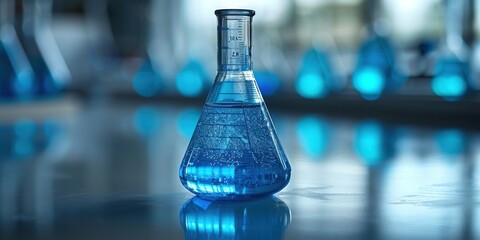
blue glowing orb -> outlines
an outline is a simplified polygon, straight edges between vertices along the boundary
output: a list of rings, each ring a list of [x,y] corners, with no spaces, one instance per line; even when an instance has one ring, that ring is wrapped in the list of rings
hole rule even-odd
[[[180,72],[177,76],[175,85],[177,90],[182,96],[189,97],[194,97],[198,96],[202,93],[204,89],[205,79],[204,72],[202,66],[198,62],[194,61],[190,61]]]
[[[304,73],[306,74],[301,74],[297,82],[296,83],[296,89],[299,94],[303,97],[308,98],[320,98],[326,96],[327,93],[326,84],[324,80],[321,75],[313,73]]]
[[[467,90],[467,86],[466,81],[464,78],[457,74],[446,74],[444,75],[440,75],[435,77],[432,81],[432,89],[435,94],[439,96],[443,97],[448,100],[454,100],[459,97],[463,95]]]
[[[358,70],[354,73],[353,80],[353,85],[356,90],[360,92],[362,96],[367,100],[375,100],[379,98],[382,93],[384,89],[386,84],[385,79],[382,73],[377,69],[373,67],[363,67]]]

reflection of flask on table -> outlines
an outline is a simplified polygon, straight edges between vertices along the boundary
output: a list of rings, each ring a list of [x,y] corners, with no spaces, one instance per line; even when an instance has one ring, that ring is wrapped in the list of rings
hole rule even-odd
[[[260,200],[239,203],[225,202],[212,202],[196,198],[187,201],[183,206],[181,210],[180,217],[182,226],[185,232],[185,239],[283,239],[284,233],[290,222],[290,211],[288,207],[284,202],[277,198],[273,197]]]
[[[66,82],[70,80],[70,72],[56,43],[50,28],[52,11],[52,0],[23,0],[24,4],[24,12],[22,28],[23,32],[21,40],[34,71],[37,84],[37,93],[41,95],[47,95],[57,93],[65,87]]]
[[[290,178],[290,166],[281,146],[267,109],[261,95],[252,72],[251,51],[251,19],[254,14],[253,10],[217,10],[218,25],[218,73],[180,167],[180,178],[183,185],[190,191],[204,198],[229,200],[244,199],[273,194],[286,186]]]
[[[2,0],[0,3],[0,79],[0,98],[22,98],[31,97],[34,92],[34,74],[31,66],[19,41],[17,33],[14,28],[14,0]]]

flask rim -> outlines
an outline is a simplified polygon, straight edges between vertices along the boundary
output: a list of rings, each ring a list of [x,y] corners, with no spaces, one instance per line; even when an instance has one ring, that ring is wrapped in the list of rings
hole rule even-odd
[[[215,15],[218,16],[253,16],[255,15],[255,11],[250,9],[219,9],[215,10]]]

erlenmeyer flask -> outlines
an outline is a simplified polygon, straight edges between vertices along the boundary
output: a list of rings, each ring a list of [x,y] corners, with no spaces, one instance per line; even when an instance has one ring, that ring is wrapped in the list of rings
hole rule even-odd
[[[251,18],[256,13],[252,10],[226,9],[214,11],[218,18],[218,69],[216,78],[205,104],[201,115],[180,167],[179,174],[182,184],[191,192],[203,198],[214,200],[237,200],[269,195],[279,191],[289,183],[291,168],[278,139],[275,129],[257,85],[252,71],[251,52]]]

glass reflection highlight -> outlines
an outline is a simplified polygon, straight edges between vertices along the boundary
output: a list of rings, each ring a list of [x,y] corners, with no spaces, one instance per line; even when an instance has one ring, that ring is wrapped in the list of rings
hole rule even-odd
[[[297,129],[297,135],[300,144],[303,150],[309,155],[313,157],[318,157],[323,155],[326,149],[328,141],[329,132],[329,128],[326,122],[319,117],[311,116],[305,116],[300,119],[297,124],[296,131]]]
[[[371,167],[379,165],[382,161],[390,157],[393,152],[393,146],[391,137],[387,135],[387,132],[384,126],[379,123],[375,121],[368,121],[361,123],[356,127],[354,141],[354,146],[355,152],[359,155],[366,165]]]
[[[264,199],[254,201],[236,202],[212,202],[195,197],[187,201],[183,206],[180,213],[180,218],[181,224],[184,230],[186,239],[283,239],[284,233],[290,222],[291,217],[289,207],[282,201],[275,197],[271,197]]]
[[[463,153],[465,145],[466,145],[465,140],[465,135],[460,130],[456,129],[445,129],[447,130],[442,130],[436,133],[435,136],[435,140],[441,152],[445,154],[446,155],[453,156],[458,155]]]

